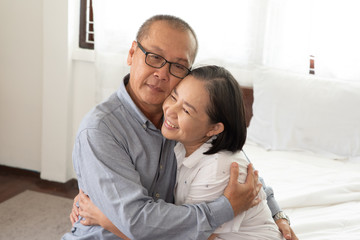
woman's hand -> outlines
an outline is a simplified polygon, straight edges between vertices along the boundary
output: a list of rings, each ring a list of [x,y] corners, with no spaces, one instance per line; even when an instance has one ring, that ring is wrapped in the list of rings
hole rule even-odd
[[[101,225],[105,218],[107,219],[105,215],[101,212],[99,208],[97,208],[86,194],[85,195],[81,189],[79,195],[79,214],[83,219],[79,222],[86,226],[93,225]]]
[[[70,220],[73,226],[75,222],[78,221],[79,214],[79,210],[77,204],[77,203],[79,200],[79,196],[80,192],[74,199],[71,213],[70,214]]]
[[[125,240],[130,240],[127,236],[122,233],[101,211],[100,209],[96,207],[89,197],[80,190],[80,192],[77,197],[78,197],[79,201],[79,214],[83,219],[79,222],[85,225],[99,225],[103,227],[105,229],[111,232]]]
[[[207,240],[213,240],[217,239],[217,234],[211,234]]]
[[[280,231],[283,235],[286,240],[298,240],[297,236],[295,234],[290,226],[288,221],[285,219],[278,219],[276,222],[277,225]]]

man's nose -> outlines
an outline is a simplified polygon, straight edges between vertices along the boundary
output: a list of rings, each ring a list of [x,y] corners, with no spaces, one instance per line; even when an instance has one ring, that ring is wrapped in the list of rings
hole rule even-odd
[[[161,80],[168,81],[170,77],[170,71],[169,73],[170,67],[170,63],[166,63],[165,65],[160,68],[156,69],[155,74],[155,76],[159,78]]]

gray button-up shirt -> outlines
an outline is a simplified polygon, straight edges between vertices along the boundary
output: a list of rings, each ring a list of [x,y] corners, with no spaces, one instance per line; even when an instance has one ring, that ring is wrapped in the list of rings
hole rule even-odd
[[[95,107],[84,119],[81,124],[78,132],[73,153],[73,162],[78,179],[79,187],[89,196],[96,206],[126,235],[132,239],[182,239],[206,239],[218,226],[234,217],[232,208],[227,199],[223,196],[213,202],[193,205],[185,205],[177,206],[173,204],[174,200],[173,191],[176,178],[176,162],[174,151],[175,142],[164,138],[161,133],[143,114],[136,106],[128,94],[125,87],[129,79],[129,75],[124,78],[124,83],[109,99]],[[84,226],[77,221],[70,233],[64,234],[63,239],[119,239],[115,235],[98,226]]]

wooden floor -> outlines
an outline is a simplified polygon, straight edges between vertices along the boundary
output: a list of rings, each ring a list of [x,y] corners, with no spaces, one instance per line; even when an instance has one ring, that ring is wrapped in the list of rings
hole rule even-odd
[[[15,168],[8,167],[0,165],[0,203],[26,190],[31,190],[41,192],[73,199],[78,193],[78,189],[77,180],[73,179],[65,183],[60,183],[43,180],[40,179],[40,175],[38,172],[34,172]]]

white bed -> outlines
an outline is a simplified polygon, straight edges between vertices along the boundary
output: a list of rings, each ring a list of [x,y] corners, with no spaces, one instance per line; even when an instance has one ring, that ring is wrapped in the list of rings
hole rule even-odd
[[[254,94],[253,115],[248,128],[248,140],[244,147],[245,152],[267,184],[274,189],[276,199],[289,216],[291,220],[291,225],[300,240],[352,239],[356,240],[360,239],[360,84],[353,82],[345,82],[311,76],[305,76],[273,70],[262,70],[255,76],[253,90]]]

